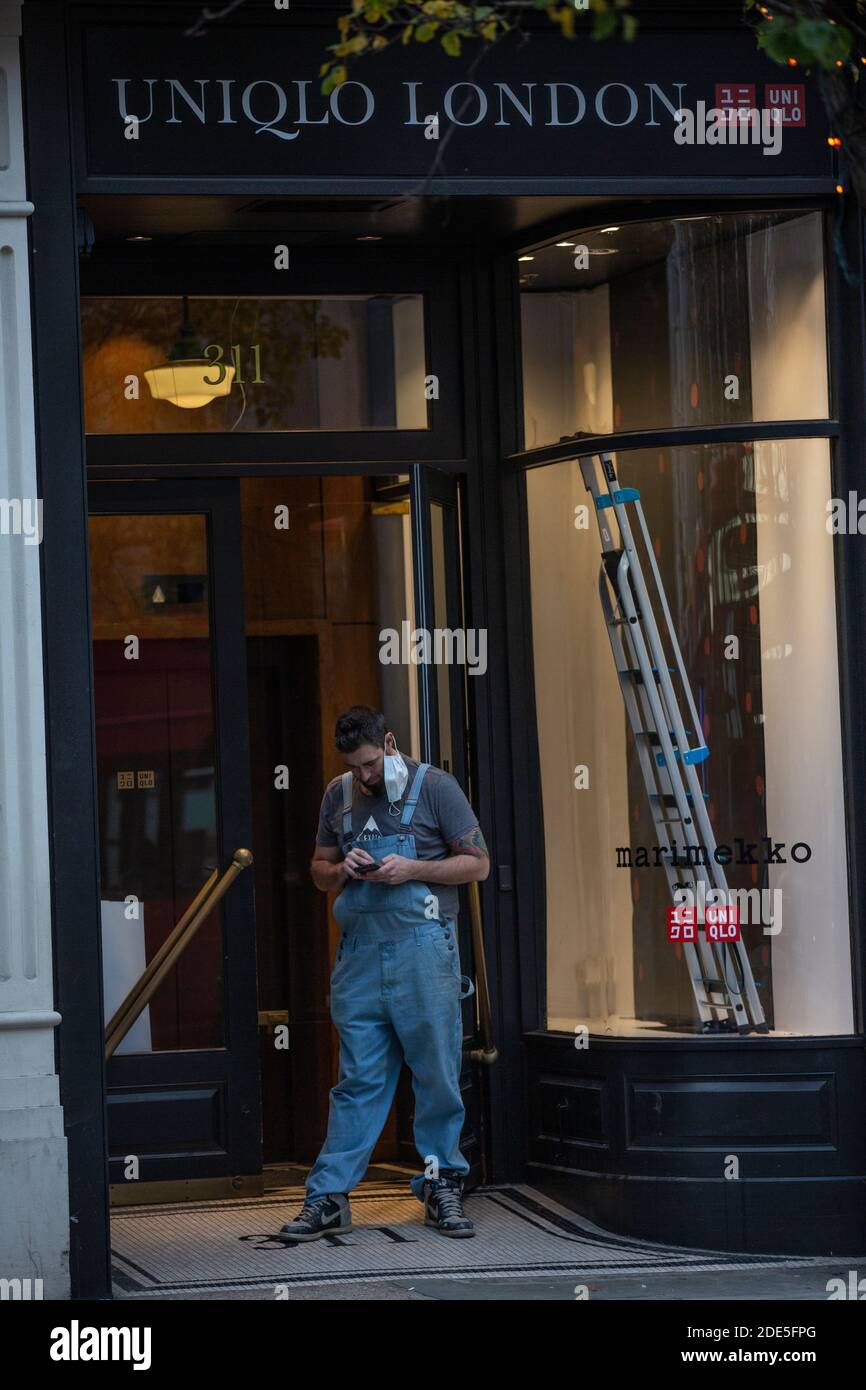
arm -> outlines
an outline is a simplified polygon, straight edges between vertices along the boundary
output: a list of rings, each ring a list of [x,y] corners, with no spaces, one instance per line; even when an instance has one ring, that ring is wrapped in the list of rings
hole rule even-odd
[[[341,889],[347,878],[341,853],[337,846],[330,847],[317,844],[310,866],[311,876],[316,887],[322,891],[337,891]]]
[[[489,876],[490,862],[487,856],[482,859],[469,854],[452,854],[448,858],[441,860],[413,860],[414,867],[413,878],[432,884],[462,885],[473,881],[484,881]]]

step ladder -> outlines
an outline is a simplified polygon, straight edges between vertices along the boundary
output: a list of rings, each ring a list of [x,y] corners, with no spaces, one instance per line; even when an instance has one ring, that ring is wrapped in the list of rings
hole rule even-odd
[[[709,756],[637,489],[620,487],[610,453],[578,457],[584,482],[593,499],[602,543],[599,594],[627,714],[632,729],[671,898],[677,904],[676,889],[691,889],[691,903],[699,904],[712,890],[720,890],[709,901],[720,905],[731,902],[723,867],[715,861],[716,845],[696,767]],[[709,940],[704,920],[697,921],[695,942],[682,942],[702,1032],[768,1032],[744,943]],[[631,506],[637,519],[666,636],[662,641],[627,510]],[[689,728],[685,723],[672,677],[678,677],[688,709]],[[705,848],[707,864],[700,863],[699,845]],[[687,862],[689,846],[695,848],[694,863]],[[699,895],[698,882],[703,882],[703,898]]]

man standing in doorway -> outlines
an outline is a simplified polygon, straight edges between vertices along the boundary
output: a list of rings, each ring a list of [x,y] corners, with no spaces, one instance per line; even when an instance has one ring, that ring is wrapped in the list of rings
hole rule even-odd
[[[463,1179],[469,1167],[458,1145],[465,1114],[459,1087],[462,1047],[461,999],[475,990],[461,973],[456,925],[459,884],[487,879],[491,862],[476,816],[454,776],[442,770],[400,755],[382,713],[366,706],[353,706],[337,719],[335,743],[349,770],[330,782],[323,797],[311,874],[320,891],[340,890],[333,911],[342,933],[331,978],[331,1015],[340,1037],[340,1077],[330,1094],[328,1135],[307,1180],[305,1204],[296,1218],[280,1229],[281,1238],[302,1241],[352,1229],[348,1194],[362,1179],[391,1107],[403,1058],[412,1072],[415,1099],[414,1138],[426,1170],[409,1184],[425,1208],[425,1222],[449,1237],[472,1237],[475,1228],[462,1209]]]

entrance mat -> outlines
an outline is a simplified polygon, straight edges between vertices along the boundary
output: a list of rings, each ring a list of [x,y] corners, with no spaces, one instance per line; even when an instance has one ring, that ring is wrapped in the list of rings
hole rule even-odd
[[[277,1285],[292,1287],[368,1280],[428,1278],[470,1279],[560,1274],[583,1280],[596,1273],[650,1274],[654,1271],[801,1267],[827,1263],[817,1258],[734,1255],[638,1242],[607,1233],[527,1185],[476,1188],[465,1199],[465,1210],[476,1226],[475,1238],[449,1239],[424,1224],[423,1206],[404,1186],[382,1183],[365,1184],[350,1197],[354,1231],[292,1246],[276,1239],[274,1233],[297,1212],[305,1196],[301,1187],[253,1198],[118,1209],[111,1214],[113,1279],[127,1297],[152,1292],[261,1289],[265,1295]]]

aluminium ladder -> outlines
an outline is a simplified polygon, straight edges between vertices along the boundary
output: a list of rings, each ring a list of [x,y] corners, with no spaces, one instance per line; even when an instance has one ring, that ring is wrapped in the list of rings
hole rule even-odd
[[[578,458],[584,482],[593,499],[602,543],[599,594],[627,714],[632,729],[669,889],[676,904],[676,889],[691,889],[692,901],[699,904],[698,882],[702,882],[704,895],[717,889],[714,901],[726,905],[731,902],[724,870],[715,860],[716,845],[696,767],[709,756],[637,489],[619,487],[611,455],[598,454],[604,480],[599,481],[595,454]],[[705,921],[696,921],[696,942],[682,942],[703,1032],[768,1032],[744,943],[708,940]],[[668,654],[659,632],[626,507],[634,506],[666,631],[667,644],[677,666],[668,666]],[[671,676],[678,672],[693,728],[686,729]],[[669,827],[680,827],[685,846],[681,860],[671,845]],[[613,536],[608,514],[616,517],[618,540]],[[697,746],[689,747],[688,734],[693,734]],[[694,864],[687,850],[694,847]],[[704,851],[707,863],[699,862]]]

